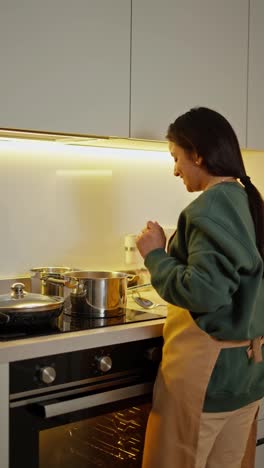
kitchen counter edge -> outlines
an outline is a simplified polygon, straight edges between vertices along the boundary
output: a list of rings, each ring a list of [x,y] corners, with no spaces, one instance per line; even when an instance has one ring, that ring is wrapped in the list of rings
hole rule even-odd
[[[22,339],[3,342],[0,343],[0,364],[6,363],[67,352],[70,352],[121,343],[129,342],[161,336],[165,319],[157,319],[150,321],[140,322],[123,325],[112,326],[74,332],[70,332],[61,334]]]

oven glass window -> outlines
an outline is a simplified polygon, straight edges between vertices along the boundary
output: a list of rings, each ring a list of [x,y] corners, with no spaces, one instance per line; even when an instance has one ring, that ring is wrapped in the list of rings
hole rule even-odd
[[[143,446],[147,421],[151,407],[151,403],[147,402],[136,406],[131,406],[127,408],[80,421],[53,428],[40,431],[39,436],[39,468],[89,468],[113,468],[126,467],[141,468]]]

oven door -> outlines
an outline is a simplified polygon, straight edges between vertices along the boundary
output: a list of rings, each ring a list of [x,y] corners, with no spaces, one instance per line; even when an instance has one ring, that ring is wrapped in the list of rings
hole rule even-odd
[[[80,395],[51,398],[36,403],[22,400],[10,404],[10,468],[20,468],[24,466],[28,468],[96,468],[101,467],[114,468],[129,467],[137,468],[141,467],[142,455],[146,425],[151,406],[153,382],[143,382],[117,388],[105,389]]]

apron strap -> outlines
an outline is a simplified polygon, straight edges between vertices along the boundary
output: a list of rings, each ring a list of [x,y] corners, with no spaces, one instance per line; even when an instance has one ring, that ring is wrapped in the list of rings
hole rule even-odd
[[[262,336],[258,337],[257,337],[252,340],[251,339],[250,345],[247,349],[247,354],[249,359],[252,358],[256,364],[263,361],[262,351],[262,347],[264,343],[264,337]]]
[[[221,341],[216,339],[212,337],[212,338],[218,342],[221,349],[232,348],[237,347],[248,346],[247,350],[246,350],[248,357],[248,359],[253,359],[255,363],[263,362],[262,347],[264,344],[264,336],[260,336],[251,340],[237,341]]]

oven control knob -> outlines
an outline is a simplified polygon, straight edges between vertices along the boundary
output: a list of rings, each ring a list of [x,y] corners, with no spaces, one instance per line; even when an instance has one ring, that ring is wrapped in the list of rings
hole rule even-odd
[[[97,364],[97,369],[105,373],[112,369],[112,360],[110,356],[102,356],[96,358]]]
[[[154,346],[150,348],[149,348],[145,351],[145,355],[146,359],[152,362],[160,362],[161,360],[162,354],[162,350],[160,347]]]
[[[39,377],[41,382],[46,384],[50,384],[54,382],[56,378],[56,371],[53,367],[49,366],[48,366],[40,369],[39,373]]]

